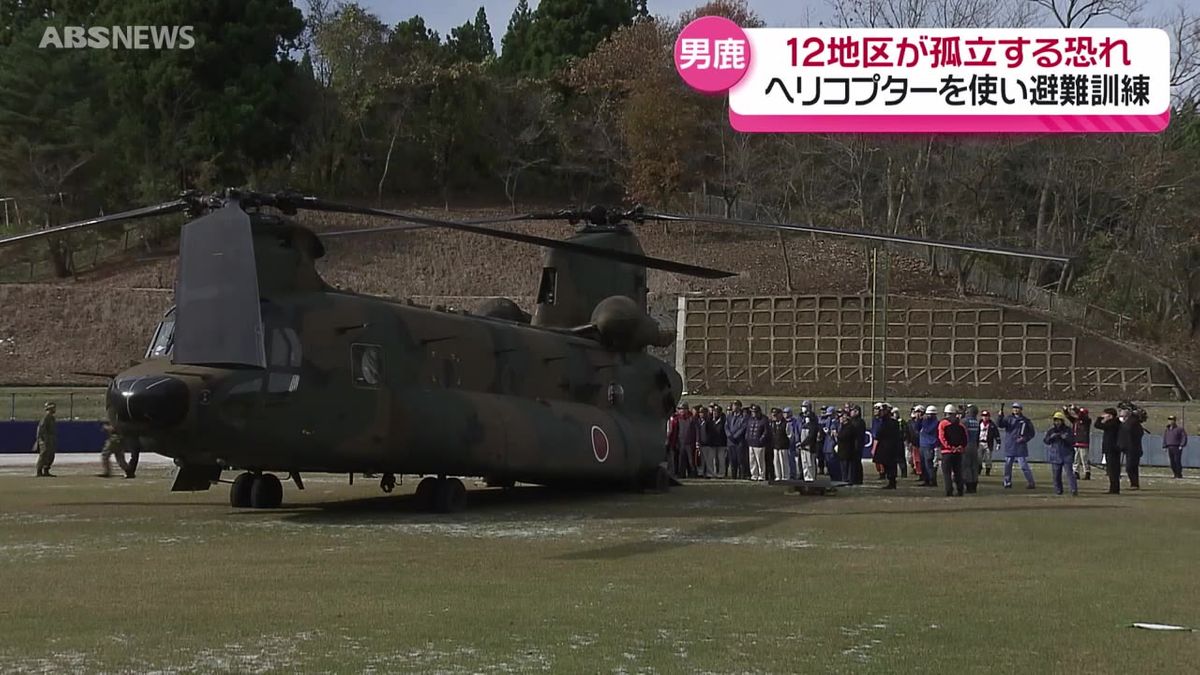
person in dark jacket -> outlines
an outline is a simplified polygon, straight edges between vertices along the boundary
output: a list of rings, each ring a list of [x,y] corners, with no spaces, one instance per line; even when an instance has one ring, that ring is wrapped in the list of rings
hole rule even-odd
[[[786,480],[790,478],[789,466],[791,462],[790,452],[791,446],[791,438],[789,432],[791,425],[790,419],[785,419],[783,410],[774,409],[771,424],[770,445],[772,456],[772,462],[768,467],[767,481]]]
[[[861,417],[861,409],[855,406],[850,409],[842,423],[838,433],[838,455],[841,465],[843,481],[853,484],[863,484],[862,455],[862,450],[867,432],[865,423]]]
[[[1075,439],[1074,472],[1076,479],[1090,480],[1090,439],[1092,423],[1088,409],[1075,406],[1064,407],[1064,414],[1072,426],[1072,433]]]
[[[1043,441],[1046,446],[1047,460],[1051,463],[1055,495],[1063,495],[1063,487],[1062,474],[1066,465],[1071,464],[1075,458],[1075,437],[1071,427],[1067,426],[1068,418],[1064,412],[1056,412],[1053,417],[1053,425],[1046,433]],[[1071,469],[1067,467],[1071,496],[1077,496],[1078,492],[1077,478]]]
[[[1173,475],[1175,479],[1183,478],[1182,454],[1188,440],[1186,432],[1183,427],[1178,425],[1175,416],[1168,416],[1168,423],[1163,433],[1163,448],[1167,450]]]
[[[905,426],[906,444],[906,462],[912,466],[917,482],[923,482],[920,443],[920,430],[923,419],[924,407],[916,404],[910,413],[910,417]]]
[[[668,441],[672,451],[673,466],[675,477],[682,478],[691,475],[693,471],[692,457],[698,440],[699,430],[698,420],[685,402],[679,405],[679,413],[672,419],[668,429]]]
[[[880,409],[880,422],[875,440],[875,462],[882,465],[887,484],[883,489],[896,489],[897,472],[898,466],[904,459],[903,446],[904,440],[901,432],[901,428],[893,418],[891,408],[885,405]]]
[[[749,451],[749,461],[750,481],[761,481],[765,479],[766,448],[770,445],[770,430],[769,421],[762,413],[760,406],[753,404],[747,424],[745,436]]]
[[[966,416],[961,419],[961,423],[967,431],[967,442],[966,449],[963,454],[962,465],[963,477],[967,494],[973,494],[977,492],[978,480],[981,470],[981,459],[979,451],[981,423],[979,419],[979,410],[974,404],[966,406]]]
[[[710,405],[710,412],[713,428],[713,436],[715,460],[714,469],[714,477],[719,478],[724,477],[727,473],[728,468],[727,437],[727,417],[720,405],[714,402]]]
[[[1106,408],[1094,424],[1095,428],[1103,432],[1102,448],[1109,484],[1108,494],[1120,494],[1121,463],[1120,450],[1118,446],[1118,438],[1120,427],[1117,410],[1113,408]]]
[[[993,453],[1000,440],[1000,434],[998,426],[992,421],[989,410],[983,410],[980,415],[979,448],[985,475],[990,475],[992,464]]]
[[[841,417],[833,407],[829,405],[826,409],[826,414],[824,418],[824,454],[828,475],[832,481],[840,481],[844,480],[841,470],[841,464],[836,452],[838,434],[841,424]]]
[[[749,476],[748,469],[748,459],[743,459],[746,452],[746,429],[748,414],[743,408],[741,402],[735,400],[731,406],[731,411],[726,418],[725,425],[728,453],[727,476],[737,479]]]
[[[700,408],[698,412],[699,422],[699,430],[697,444],[700,449],[700,460],[697,470],[698,477],[710,479],[715,475],[716,449],[717,434],[711,413],[709,408]]]
[[[1139,482],[1140,459],[1143,453],[1143,442],[1144,430],[1139,412],[1122,409],[1119,414],[1120,424],[1117,440],[1118,449],[1125,455],[1126,463],[1126,472],[1129,478],[1131,491],[1140,489]]]

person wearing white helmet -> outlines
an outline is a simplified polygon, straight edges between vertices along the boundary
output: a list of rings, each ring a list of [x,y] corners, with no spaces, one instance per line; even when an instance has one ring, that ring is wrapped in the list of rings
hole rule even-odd
[[[821,440],[821,425],[812,408],[812,403],[806,399],[801,406],[801,413],[798,419],[799,436],[796,444],[797,456],[797,477],[801,478],[806,481],[812,481],[816,479],[818,465],[817,456],[821,449],[819,444]]]
[[[937,478],[935,464],[935,457],[939,443],[937,433],[939,421],[937,417],[937,408],[931,405],[925,408],[924,414],[919,427],[919,439],[921,463],[922,485],[926,487],[937,487]]]
[[[941,456],[943,477],[945,485],[945,495],[949,497],[955,495],[962,497],[964,493],[964,482],[962,470],[962,460],[968,441],[967,431],[958,418],[958,407],[953,404],[947,404],[944,409],[945,416],[938,426],[939,449]]]

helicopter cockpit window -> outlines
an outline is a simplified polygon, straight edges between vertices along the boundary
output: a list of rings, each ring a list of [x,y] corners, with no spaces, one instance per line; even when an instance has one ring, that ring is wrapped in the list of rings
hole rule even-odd
[[[352,349],[352,374],[356,385],[367,387],[377,387],[381,383],[383,375],[382,350],[378,345],[353,344]]]
[[[544,304],[551,305],[555,304],[557,280],[557,273],[556,268],[547,267],[543,269],[537,300],[538,304]]]
[[[164,356],[170,353],[173,342],[173,336],[175,324],[175,319],[173,313],[169,313],[161,321],[156,331],[151,344],[146,354],[146,358],[151,358]]]

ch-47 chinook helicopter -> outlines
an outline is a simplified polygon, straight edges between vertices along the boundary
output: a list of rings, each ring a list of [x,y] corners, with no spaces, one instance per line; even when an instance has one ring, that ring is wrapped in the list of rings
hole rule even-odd
[[[482,476],[493,486],[518,482],[664,489],[670,480],[663,464],[663,431],[681,393],[681,378],[674,368],[645,351],[675,340],[646,313],[646,268],[708,278],[728,277],[732,273],[646,256],[628,225],[650,219],[704,221],[971,249],[968,245],[793,225],[594,208],[461,223],[339,203],[290,192],[262,193],[229,189],[213,196],[190,192],[170,202],[1,239],[2,246],[138,218],[185,211],[193,219],[182,227],[174,306],[158,325],[145,361],[113,376],[106,393],[107,414],[117,431],[148,450],[174,458],[178,468],[172,491],[208,490],[227,469],[242,471],[232,482],[229,501],[233,507],[273,508],[282,503],[282,473],[303,490],[303,473],[378,473],[384,490],[390,492],[398,474],[423,474],[415,495],[421,507],[448,512],[464,506],[466,491],[458,476]],[[369,235],[427,227],[450,228],[549,248],[532,317],[504,298],[492,302],[479,314],[442,311],[332,288],[314,268],[324,249],[319,236],[287,217],[300,210],[353,213],[400,221],[406,224],[322,234],[326,237]],[[576,234],[563,241],[483,226],[492,223],[551,219],[583,224]],[[1064,257],[988,248],[988,252],[1065,261]]]

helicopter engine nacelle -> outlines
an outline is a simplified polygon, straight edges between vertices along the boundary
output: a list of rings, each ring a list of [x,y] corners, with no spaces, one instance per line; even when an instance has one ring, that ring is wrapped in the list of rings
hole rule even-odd
[[[603,344],[610,349],[626,352],[638,351],[648,346],[667,347],[675,340],[674,331],[665,331],[659,327],[658,323],[641,308],[636,301],[626,296],[614,295],[601,300],[592,312],[591,323],[596,329]]]

